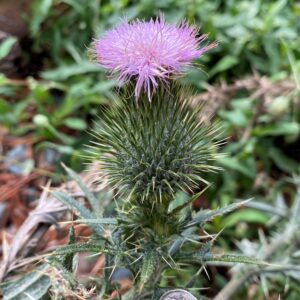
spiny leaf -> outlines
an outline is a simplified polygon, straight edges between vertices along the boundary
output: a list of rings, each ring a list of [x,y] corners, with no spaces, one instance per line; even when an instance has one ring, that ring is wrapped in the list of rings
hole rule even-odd
[[[74,275],[70,269],[66,268],[65,267],[58,259],[52,259],[49,263],[50,265],[58,270],[70,287],[73,289],[78,285],[77,281]],[[72,255],[73,257],[73,253],[71,254],[66,254],[68,255]]]
[[[64,258],[62,264],[67,270],[71,272],[73,268],[73,260],[74,256],[73,253],[69,253],[71,254],[67,254]],[[75,239],[75,230],[73,226],[72,226],[69,231],[69,241],[68,245],[71,245],[75,244],[76,240]]]
[[[185,238],[187,237],[195,232],[195,228],[191,227],[191,228],[186,229],[181,233],[180,237],[176,238],[170,247],[168,251],[169,255],[174,255],[182,246],[187,239]]]
[[[4,286],[3,291],[3,300],[23,300],[34,299],[38,300],[42,298],[47,292],[51,284],[50,279],[46,274],[46,273],[49,268],[49,264],[43,264],[34,271],[26,274],[18,280],[9,282]]]
[[[141,270],[141,284],[140,289],[142,290],[144,286],[144,284],[148,282],[154,273],[158,263],[159,259],[158,253],[153,248],[145,253]]]
[[[56,191],[52,191],[53,196],[64,203],[66,206],[73,210],[77,212],[80,218],[87,219],[96,219],[95,215],[80,203],[73,198],[67,194],[62,192]],[[99,236],[102,236],[104,231],[102,226],[98,224],[92,224],[91,226]]]
[[[102,253],[110,253],[110,249],[108,248],[104,248],[103,244],[91,243],[84,243],[78,244],[80,243],[77,244],[67,245],[56,249],[53,253],[53,255],[64,255],[77,253],[82,252]]]
[[[118,223],[117,219],[113,218],[98,218],[96,219],[83,219],[72,221],[75,223],[79,223],[92,224],[113,225],[117,225]]]
[[[256,259],[257,258],[242,255],[238,255],[229,254],[225,255],[208,255],[204,256],[204,261],[208,262],[210,261],[221,262],[234,263],[238,263],[251,264],[259,266],[270,266],[271,264],[267,262]]]
[[[236,203],[231,204],[222,208],[214,210],[204,210],[199,212],[185,227],[186,228],[200,224],[201,225],[215,218],[215,217],[223,215],[232,211],[242,206],[246,203],[252,199],[250,199]]]
[[[194,254],[195,253],[184,254],[175,258],[179,260],[179,261],[184,262],[197,262],[203,264],[209,262],[219,262],[234,263],[238,263],[251,264],[259,266],[270,266],[271,264],[267,262],[256,259],[257,258],[241,255],[228,254],[224,255],[217,255],[210,253],[212,252],[206,253],[208,252],[204,253],[198,252],[200,253]]]
[[[78,174],[77,174],[72,170],[63,164],[62,165],[63,167],[71,178],[78,184],[80,188],[83,192],[93,209],[94,211],[98,213],[100,217],[102,216],[103,212],[101,211],[99,211],[100,206],[99,205],[99,201],[85,184],[82,180]]]

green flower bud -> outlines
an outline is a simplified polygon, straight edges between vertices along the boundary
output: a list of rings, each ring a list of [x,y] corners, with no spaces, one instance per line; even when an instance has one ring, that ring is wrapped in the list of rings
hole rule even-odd
[[[109,111],[105,114],[100,127],[92,132],[97,139],[91,147],[92,157],[100,160],[111,185],[132,200],[140,202],[148,201],[156,202],[170,201],[177,191],[191,191],[208,182],[202,177],[205,172],[213,171],[217,169],[211,162],[218,156],[216,152],[219,143],[214,140],[218,134],[218,128],[204,124],[200,120],[199,116],[201,109],[190,108],[188,99],[179,88],[175,87],[161,91],[153,96],[151,104],[146,97],[137,104],[131,100],[122,102],[120,106]]]

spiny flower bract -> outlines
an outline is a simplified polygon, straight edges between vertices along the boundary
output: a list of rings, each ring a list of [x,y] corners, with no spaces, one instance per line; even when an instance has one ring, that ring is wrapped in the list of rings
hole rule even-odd
[[[192,191],[207,183],[202,177],[203,173],[217,169],[211,162],[218,156],[216,152],[219,143],[215,141],[218,129],[214,126],[207,126],[199,120],[199,109],[192,108],[188,105],[188,100],[184,100],[181,91],[172,91],[160,89],[149,104],[147,97],[142,97],[138,105],[132,101],[125,101],[118,107],[108,111],[101,120],[101,126],[92,132],[96,139],[90,147],[91,158],[99,159],[111,185],[129,198],[141,202],[148,201],[158,203],[167,199],[172,199],[178,190]]]
[[[215,47],[215,43],[200,48],[200,43],[207,39],[207,35],[198,36],[198,29],[194,26],[190,26],[185,22],[180,23],[179,25],[167,24],[162,16],[154,20],[152,19],[148,22],[137,20],[129,23],[125,22],[118,26],[106,32],[103,37],[94,41],[94,52],[97,62],[103,67],[112,73],[117,75],[121,83],[126,83],[133,79],[135,80],[135,97],[138,98],[142,91],[148,95],[148,99],[151,100],[153,94],[157,89],[160,82],[166,83],[173,75],[177,75],[183,71],[185,67],[190,66],[193,60],[198,58],[209,49]]]

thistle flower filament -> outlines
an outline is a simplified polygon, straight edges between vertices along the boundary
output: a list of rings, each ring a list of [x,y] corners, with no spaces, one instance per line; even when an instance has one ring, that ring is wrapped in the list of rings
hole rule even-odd
[[[160,82],[167,83],[170,78],[183,72],[185,67],[191,66],[193,60],[199,58],[208,50],[216,46],[215,43],[201,47],[200,44],[207,39],[207,35],[198,36],[198,29],[194,26],[190,26],[185,22],[180,23],[179,25],[167,24],[163,16],[154,20],[152,19],[148,22],[138,20],[129,23],[125,22],[111,30],[107,31],[105,35],[94,43],[94,52],[97,62],[106,69],[117,76],[121,83],[125,84],[130,81],[135,81],[135,97],[138,98],[142,92],[147,94],[150,101],[155,91],[156,92]]]

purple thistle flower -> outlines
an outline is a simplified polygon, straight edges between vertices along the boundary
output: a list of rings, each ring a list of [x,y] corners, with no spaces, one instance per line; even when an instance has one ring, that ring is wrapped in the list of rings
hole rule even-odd
[[[152,93],[156,91],[159,81],[165,82],[173,76],[181,73],[185,67],[191,66],[193,60],[199,57],[208,50],[215,47],[216,43],[204,46],[201,49],[200,44],[207,39],[207,35],[198,36],[198,29],[194,26],[189,26],[186,22],[182,22],[178,25],[170,24],[166,24],[164,16],[160,16],[160,18],[152,19],[148,22],[138,20],[130,23],[125,22],[113,29],[106,32],[104,36],[99,40],[95,40],[94,45],[94,50],[97,62],[103,67],[108,70],[113,74],[117,74],[122,85],[134,78],[136,80],[135,95],[137,100],[142,90],[147,94],[150,101]]]

